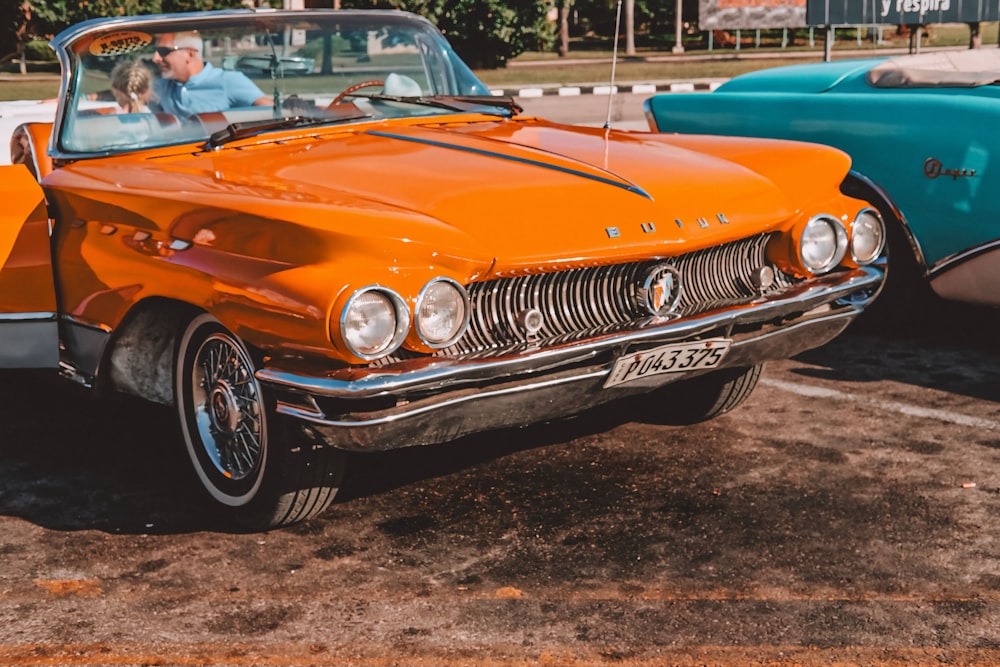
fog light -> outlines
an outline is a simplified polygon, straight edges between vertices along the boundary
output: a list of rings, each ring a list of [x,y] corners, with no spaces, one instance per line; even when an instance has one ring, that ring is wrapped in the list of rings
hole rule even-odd
[[[544,325],[544,316],[538,309],[533,308],[520,311],[515,318],[518,326],[527,338],[532,338],[537,335]]]
[[[754,287],[760,291],[765,291],[773,285],[775,280],[775,274],[773,269],[767,265],[754,271],[751,275],[751,281]]]

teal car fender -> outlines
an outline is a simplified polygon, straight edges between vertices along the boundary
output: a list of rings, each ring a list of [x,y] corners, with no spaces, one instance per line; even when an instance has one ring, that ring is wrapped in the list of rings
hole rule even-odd
[[[995,129],[1000,117],[1000,88],[995,85],[875,87],[870,73],[884,58],[775,68],[737,77],[710,94],[658,95],[645,101],[645,111],[653,131],[780,138],[822,143],[840,148],[851,156],[854,174],[844,188],[877,204],[885,217],[896,222],[895,237],[905,242],[897,244],[912,254],[912,264],[939,296],[947,299],[1000,306],[1000,190],[1000,166],[992,163],[1000,157],[1000,142]]]

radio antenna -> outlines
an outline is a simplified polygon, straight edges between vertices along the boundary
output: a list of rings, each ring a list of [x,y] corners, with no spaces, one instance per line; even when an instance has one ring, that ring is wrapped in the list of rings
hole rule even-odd
[[[611,75],[608,97],[607,115],[604,129],[610,129],[611,123],[612,105],[615,92],[615,82],[619,35],[622,4],[622,0],[617,1],[615,29],[614,33]]]

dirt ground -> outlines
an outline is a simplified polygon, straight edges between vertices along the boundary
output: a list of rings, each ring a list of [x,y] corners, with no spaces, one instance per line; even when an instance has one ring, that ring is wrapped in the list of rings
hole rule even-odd
[[[1000,665],[1000,314],[952,307],[927,314],[936,326],[891,336],[848,334],[819,350],[767,367],[761,384],[746,405],[709,423],[683,428],[656,425],[649,413],[621,404],[573,420],[469,438],[448,445],[354,457],[340,500],[320,519],[267,535],[226,533],[205,514],[167,413],[139,402],[94,403],[72,386],[23,374],[3,375],[0,400],[0,665],[868,665]]]

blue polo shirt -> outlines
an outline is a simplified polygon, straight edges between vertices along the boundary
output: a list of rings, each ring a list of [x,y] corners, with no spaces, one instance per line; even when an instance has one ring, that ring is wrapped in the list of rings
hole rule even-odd
[[[244,74],[237,71],[220,69],[206,62],[203,70],[184,83],[171,79],[162,78],[154,80],[154,90],[159,104],[163,111],[182,118],[198,113],[221,111],[236,107],[245,107],[253,105],[254,101],[263,96],[263,91]]]

